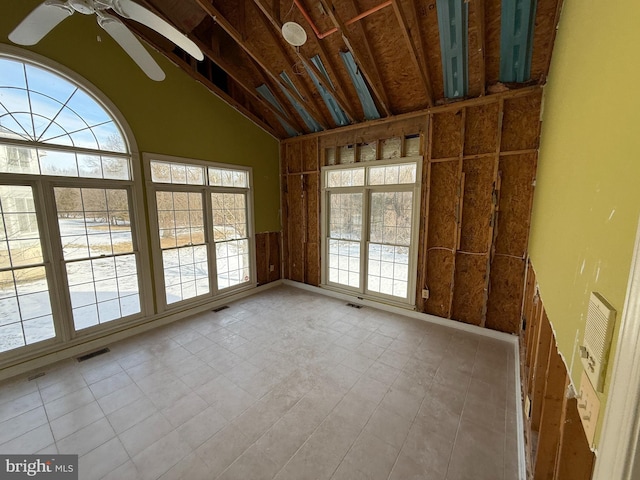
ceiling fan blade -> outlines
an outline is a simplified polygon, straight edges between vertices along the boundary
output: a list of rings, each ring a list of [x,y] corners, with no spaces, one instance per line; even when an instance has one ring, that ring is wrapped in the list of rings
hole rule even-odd
[[[113,10],[122,16],[140,23],[154,30],[168,39],[185,51],[198,60],[203,60],[204,56],[199,47],[192,41],[167,22],[154,13],[147,9],[130,0],[111,0]]]
[[[119,20],[114,17],[103,13],[98,16],[98,23],[127,53],[133,60],[145,73],[151,79],[157,81],[161,81],[165,79],[165,74],[149,53],[129,29]]]
[[[47,0],[36,8],[26,17],[22,21],[8,36],[9,40],[16,44],[28,46],[36,44],[56,26],[65,19],[73,14],[73,9],[64,2],[57,0]]]

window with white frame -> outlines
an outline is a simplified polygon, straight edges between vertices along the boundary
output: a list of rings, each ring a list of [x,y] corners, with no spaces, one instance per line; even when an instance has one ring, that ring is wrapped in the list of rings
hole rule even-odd
[[[421,158],[415,157],[347,165],[323,167],[324,232],[323,283],[328,286],[362,294],[400,304],[413,304],[415,297],[415,273],[418,211],[419,207]]]
[[[0,53],[0,355],[12,355],[40,342],[69,340],[77,334],[120,319],[127,320],[140,317],[142,313],[139,274],[139,253],[134,218],[133,183],[129,142],[116,118],[96,95],[67,75],[35,62],[12,54]]]
[[[245,168],[216,165],[155,155],[144,155],[151,179],[158,231],[157,242],[162,253],[163,295],[167,306],[180,302],[249,286],[253,281],[252,257],[253,247],[250,224],[250,170]]]

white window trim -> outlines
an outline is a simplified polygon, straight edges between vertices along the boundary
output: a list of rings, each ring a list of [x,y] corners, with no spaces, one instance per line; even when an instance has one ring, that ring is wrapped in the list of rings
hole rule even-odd
[[[131,180],[94,179],[90,178],[10,173],[2,173],[2,184],[31,185],[34,189],[34,202],[41,213],[38,223],[40,229],[50,238],[51,242],[42,241],[44,263],[49,270],[51,282],[64,286],[64,273],[61,268],[52,269],[52,263],[62,264],[61,254],[54,248],[61,240],[51,233],[59,233],[55,214],[55,202],[53,196],[53,185],[64,185],[77,187],[92,186],[103,188],[126,185],[131,196],[132,235],[137,243],[139,289],[141,313],[78,331],[74,330],[72,317],[65,320],[65,315],[72,313],[68,292],[58,295],[51,295],[51,305],[57,337],[0,353],[0,368],[80,343],[100,338],[125,328],[145,322],[153,313],[153,297],[151,293],[150,256],[147,247],[147,226],[143,216],[145,211],[142,190],[142,172],[137,144],[132,130],[116,105],[94,84],[82,76],[61,64],[34,52],[10,45],[0,43],[0,57],[9,58],[19,62],[30,63],[80,86],[94,98],[110,115],[122,133],[129,153],[108,152],[110,156],[130,157]],[[3,144],[66,150],[70,147],[34,142],[24,142],[7,139],[0,139]],[[89,149],[78,148],[74,151],[96,152]],[[43,188],[43,183],[50,185],[50,189]]]
[[[321,249],[322,253],[321,278],[321,287],[327,289],[357,296],[359,298],[371,300],[403,308],[415,309],[417,277],[417,266],[419,234],[422,173],[423,156],[411,156],[398,158],[324,166],[321,170]],[[412,231],[409,260],[408,298],[404,300],[388,295],[375,292],[368,292],[366,286],[367,279],[365,273],[369,232],[369,193],[377,191],[413,191],[413,202]],[[327,202],[328,196],[331,191],[347,193],[363,193],[362,231],[360,269],[362,277],[362,284],[360,288],[356,288],[328,282],[327,244],[328,222],[328,207]],[[374,167],[401,164],[416,163],[416,182],[411,184],[375,185],[368,185],[369,171],[367,167]],[[327,172],[336,170],[360,168],[365,168],[364,186],[350,187],[326,187]]]
[[[213,300],[257,287],[256,257],[254,222],[253,173],[252,167],[233,164],[220,163],[197,159],[144,152],[142,155],[148,206],[148,220],[151,233],[150,244],[154,253],[153,258],[153,275],[158,313],[170,312],[182,310],[203,304],[209,303]],[[210,251],[208,258],[210,285],[209,293],[172,303],[167,305],[163,271],[162,251],[158,234],[159,229],[155,195],[156,191],[199,191],[203,193],[205,239]],[[211,230],[211,200],[209,195],[213,192],[233,193],[244,192],[247,197],[247,236],[249,243],[250,278],[248,282],[222,289],[217,289],[217,276],[214,263],[215,257],[213,250],[215,246]],[[245,188],[202,185],[162,183],[152,181],[150,165],[152,161],[196,165],[205,167],[205,180],[207,176],[207,167],[238,170],[242,170],[248,173],[249,188]]]

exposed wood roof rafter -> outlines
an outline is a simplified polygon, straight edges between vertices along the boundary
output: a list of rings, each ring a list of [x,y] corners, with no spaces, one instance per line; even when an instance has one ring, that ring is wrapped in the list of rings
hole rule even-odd
[[[377,66],[365,33],[362,29],[362,33],[364,40],[364,47],[371,62],[370,66],[366,66],[364,58],[355,47],[347,28],[344,23],[336,13],[332,0],[320,0],[320,3],[327,12],[332,22],[341,34],[346,47],[351,53],[358,67],[368,83],[384,113],[386,117],[392,113],[389,107],[389,100],[383,85],[379,70]],[[351,0],[351,4],[356,8],[354,0]]]
[[[434,104],[434,97],[429,74],[423,46],[422,35],[417,27],[419,42],[418,46],[415,45],[411,37],[411,33],[407,21],[405,14],[398,0],[392,0],[393,8],[404,38],[410,51],[410,55],[413,62],[419,73],[420,79],[426,95],[429,108]],[[413,16],[412,21],[413,25],[417,25],[415,10],[415,4],[411,1],[412,8],[410,14]]]

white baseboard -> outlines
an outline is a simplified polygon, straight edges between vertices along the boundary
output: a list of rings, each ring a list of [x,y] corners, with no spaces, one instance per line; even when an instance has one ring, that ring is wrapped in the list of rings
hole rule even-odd
[[[298,282],[289,280],[282,280],[282,284],[291,286],[312,292],[348,301],[397,314],[440,325],[494,339],[500,340],[511,343],[517,344],[518,340],[518,336],[492,330],[485,328],[431,315],[370,300],[362,299],[356,296]]]

